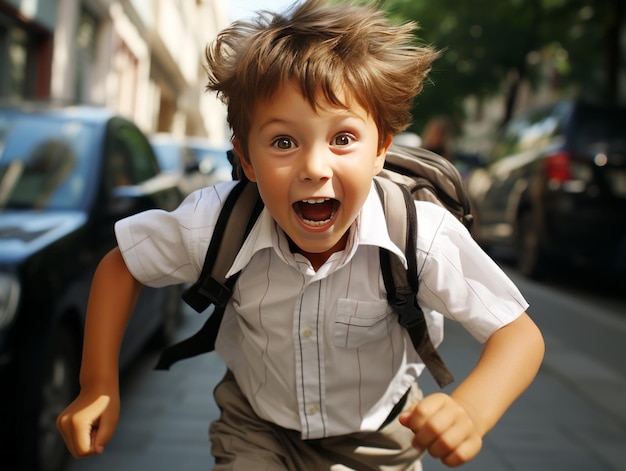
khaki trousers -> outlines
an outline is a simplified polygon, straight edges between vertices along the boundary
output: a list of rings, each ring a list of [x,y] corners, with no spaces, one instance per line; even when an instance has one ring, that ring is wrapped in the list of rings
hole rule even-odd
[[[282,428],[257,417],[248,402],[243,396],[231,373],[227,372],[226,376],[216,387],[214,393],[216,402],[221,411],[220,418],[210,425],[211,452],[215,459],[214,471],[401,471],[421,471],[422,467],[415,449],[411,446],[412,432],[401,425],[397,419],[399,413],[421,398],[422,394],[416,383],[408,392],[404,403],[393,412],[378,432],[360,432],[348,435],[311,440],[302,440],[299,432]]]

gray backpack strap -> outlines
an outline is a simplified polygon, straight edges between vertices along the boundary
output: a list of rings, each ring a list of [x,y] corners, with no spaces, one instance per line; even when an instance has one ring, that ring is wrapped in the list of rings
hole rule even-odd
[[[183,300],[198,312],[202,312],[211,304],[222,306],[226,304],[231,296],[231,289],[226,286],[226,274],[231,267],[244,241],[256,220],[263,206],[255,183],[241,181],[236,185],[227,198],[220,213],[205,259],[202,271],[196,283],[186,290],[182,296]]]
[[[155,369],[160,370],[168,369],[174,363],[180,360],[213,351],[217,335],[226,306],[232,294],[232,289],[239,274],[227,279],[226,274],[231,267],[245,240],[264,207],[255,183],[242,181],[235,186],[227,198],[220,213],[205,259],[201,274],[197,281],[182,294],[182,299],[200,314],[213,303],[215,309],[200,330],[192,336],[167,348],[162,352]]]
[[[381,268],[389,303],[398,314],[400,324],[407,329],[415,349],[438,385],[442,388],[455,380],[435,348],[430,337],[423,311],[417,302],[417,295],[419,284],[416,255],[417,245],[417,219],[414,200],[407,187],[384,178],[377,177],[374,181],[382,203],[387,223],[388,231],[393,242],[405,253],[408,268],[406,269],[398,257],[394,256],[387,250],[380,249]]]

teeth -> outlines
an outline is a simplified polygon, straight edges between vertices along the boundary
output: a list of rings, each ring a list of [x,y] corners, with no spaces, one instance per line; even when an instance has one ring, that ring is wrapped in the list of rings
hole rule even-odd
[[[329,198],[317,198],[313,199],[314,198],[310,199],[302,200],[302,202],[310,204],[318,204],[323,203],[330,200]]]
[[[328,223],[331,219],[329,219],[322,221],[316,221],[308,220],[304,219],[304,220],[308,225],[312,226],[316,226],[318,227]]]

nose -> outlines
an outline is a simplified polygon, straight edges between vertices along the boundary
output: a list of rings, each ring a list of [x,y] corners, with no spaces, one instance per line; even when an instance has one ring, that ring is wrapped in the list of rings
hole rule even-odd
[[[304,181],[311,181],[315,182],[327,180],[332,177],[333,173],[331,163],[331,152],[317,148],[313,148],[303,153],[302,158],[302,162],[300,170],[300,178]]]

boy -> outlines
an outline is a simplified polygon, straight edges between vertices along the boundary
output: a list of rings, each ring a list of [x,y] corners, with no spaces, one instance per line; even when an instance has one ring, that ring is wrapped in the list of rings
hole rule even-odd
[[[461,322],[486,347],[475,369],[449,394],[441,392],[423,398],[415,381],[424,367],[387,302],[379,264],[380,246],[404,256],[390,241],[372,179],[381,169],[393,136],[408,126],[410,107],[437,52],[411,44],[414,24],[392,25],[374,8],[344,4],[332,8],[320,0],[307,0],[282,15],[261,14],[254,23],[238,23],[221,33],[207,52],[209,86],[226,102],[234,147],[247,177],[256,182],[265,207],[229,273],[241,272],[220,329],[216,347],[229,372],[213,392],[222,414],[209,428],[216,470],[305,470],[322,469],[389,470],[422,469],[418,457],[423,449],[452,467],[467,462],[479,452],[483,437],[535,377],[543,356],[543,337],[525,312],[528,305],[513,284],[478,247],[463,226],[445,210],[427,202],[416,202],[418,221],[419,302],[426,312],[433,341],[442,341],[442,315]],[[222,203],[234,184],[229,182],[191,194],[175,212],[149,211],[121,221],[115,226],[119,247],[104,257],[94,277],[86,327],[80,395],[58,418],[58,425],[73,456],[79,457],[101,452],[112,435],[119,416],[118,354],[123,332],[142,284],[155,286],[196,281]]]

